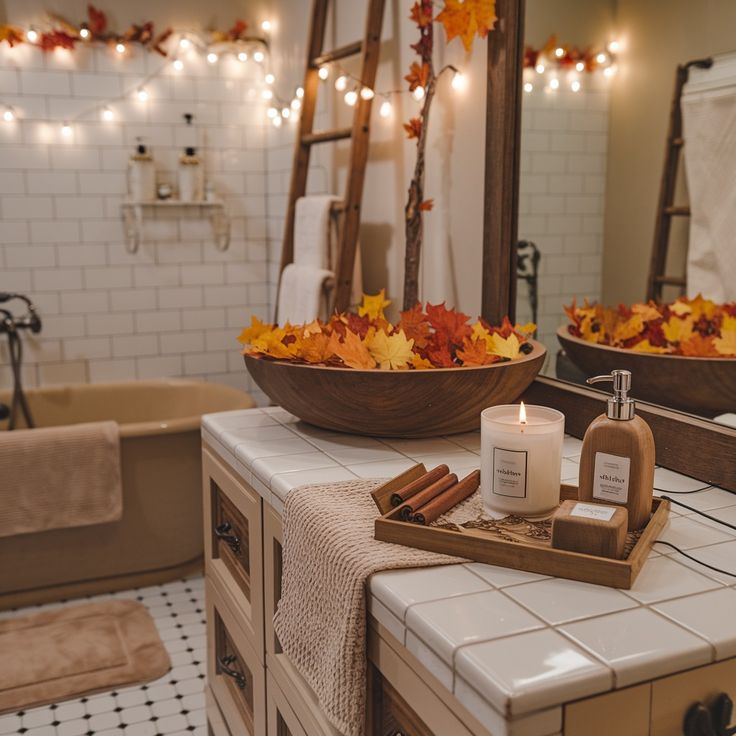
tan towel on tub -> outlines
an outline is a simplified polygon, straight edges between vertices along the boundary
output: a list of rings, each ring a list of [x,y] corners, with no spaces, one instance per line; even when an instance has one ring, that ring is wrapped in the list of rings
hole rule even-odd
[[[349,736],[362,735],[365,716],[366,674],[366,584],[370,575],[381,570],[451,564],[465,561],[458,558],[373,540],[374,522],[379,513],[369,493],[378,485],[375,480],[356,480],[347,482],[297,488],[288,494],[284,514],[282,594],[274,620],[274,627],[283,650],[314,691],[326,716],[339,731]]]
[[[44,531],[51,529],[92,525],[119,520],[122,514],[122,490],[118,425],[111,421],[35,429],[0,432],[0,537]]]

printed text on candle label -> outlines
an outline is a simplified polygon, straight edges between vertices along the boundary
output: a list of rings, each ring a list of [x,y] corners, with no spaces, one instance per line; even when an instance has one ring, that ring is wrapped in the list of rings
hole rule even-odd
[[[597,452],[595,458],[594,471],[593,495],[594,499],[609,501],[622,504],[626,503],[628,499],[628,494],[630,467],[630,458],[605,453]]]
[[[493,447],[493,494],[518,498],[526,498],[527,465],[527,451],[521,451],[509,450]]]
[[[571,516],[606,521],[610,521],[616,510],[615,508],[592,504],[580,503],[576,503],[569,515]]]

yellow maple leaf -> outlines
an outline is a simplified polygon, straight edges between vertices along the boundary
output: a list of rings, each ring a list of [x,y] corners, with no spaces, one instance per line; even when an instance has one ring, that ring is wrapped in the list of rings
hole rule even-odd
[[[671,316],[667,322],[662,324],[662,330],[664,335],[668,342],[673,343],[679,343],[689,338],[693,330],[693,318],[689,316],[682,318],[675,316]]]
[[[414,354],[412,349],[414,343],[413,339],[407,340],[403,329],[388,336],[385,331],[379,330],[373,337],[369,345],[369,350],[371,355],[383,370],[406,368],[412,362]]]
[[[508,338],[503,338],[500,334],[496,333],[491,336],[492,342],[492,346],[489,352],[502,357],[508,358],[512,360],[518,358],[520,354],[520,343],[518,337],[512,332]]]
[[[667,348],[655,346],[650,343],[649,339],[645,339],[630,347],[633,350],[639,352],[662,354],[670,352]]]
[[[517,323],[514,328],[516,331],[526,335],[532,335],[536,331],[537,327],[536,323],[529,322],[523,325]]]
[[[246,346],[252,343],[254,339],[259,337],[273,328],[273,326],[264,323],[257,317],[254,314],[251,318],[251,326],[247,328],[244,328],[237,340]]]
[[[421,357],[418,353],[413,353],[411,364],[413,368],[418,370],[431,369],[434,367],[431,362],[427,359]]]
[[[736,329],[729,329],[725,330],[721,329],[721,337],[715,338],[713,342],[715,347],[719,354],[726,356],[736,356]]]
[[[384,319],[384,308],[391,304],[391,300],[386,300],[385,295],[385,289],[381,289],[380,293],[373,295],[363,294],[363,301],[358,310],[359,315],[362,316],[368,315],[371,320]]]
[[[724,314],[721,325],[721,331],[729,331],[733,330],[736,331],[736,316],[732,316],[728,314]]]
[[[460,37],[466,51],[471,51],[475,34],[481,38],[485,38],[494,25],[497,18],[495,10],[495,0],[445,0],[445,4],[443,9],[435,19],[444,25],[448,42],[456,37]]]
[[[632,306],[632,312],[641,316],[644,322],[660,319],[662,315],[654,305],[650,303],[644,304],[639,303]]]
[[[617,325],[613,335],[613,339],[615,343],[622,343],[639,335],[644,331],[644,322],[640,314],[632,314],[631,317],[621,322]]]
[[[701,316],[705,316],[709,320],[713,318],[718,309],[718,305],[713,301],[703,298],[701,294],[698,294],[695,298],[690,300],[690,305],[694,319],[697,321]]]
[[[275,358],[288,359],[295,357],[299,344],[295,341],[287,345],[282,341],[287,335],[287,328],[273,328],[251,341],[252,351]]]
[[[488,352],[491,352],[493,345],[491,334],[480,322],[475,322],[472,326],[472,331],[471,335],[473,340],[481,340],[485,341]]]
[[[684,316],[688,315],[692,313],[692,309],[690,305],[684,297],[681,297],[669,306],[669,310],[675,314],[679,316]]]
[[[304,325],[301,331],[303,336],[307,337],[314,334],[320,334],[322,331],[322,325],[319,319],[316,319],[311,322]]]

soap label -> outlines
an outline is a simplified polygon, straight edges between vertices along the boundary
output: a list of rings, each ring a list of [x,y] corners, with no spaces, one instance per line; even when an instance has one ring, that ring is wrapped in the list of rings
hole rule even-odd
[[[528,451],[509,450],[497,447],[493,447],[493,482],[492,491],[495,495],[519,498],[525,498],[527,494],[527,473]]]
[[[583,503],[576,503],[569,515],[577,517],[592,519],[603,521],[610,521],[615,513],[616,509],[612,507]]]
[[[609,501],[620,504],[627,504],[628,498],[630,467],[630,458],[601,452],[597,452],[595,457],[593,487],[593,497],[598,500]]]

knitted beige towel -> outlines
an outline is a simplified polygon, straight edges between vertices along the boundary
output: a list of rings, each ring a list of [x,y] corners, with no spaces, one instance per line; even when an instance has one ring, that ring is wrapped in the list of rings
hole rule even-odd
[[[364,730],[366,688],[366,583],[371,574],[382,570],[457,563],[465,560],[374,540],[374,521],[379,513],[369,493],[378,485],[374,479],[301,487],[289,493],[285,504],[282,594],[274,620],[275,630],[284,651],[314,691],[327,717],[336,728],[347,736],[359,736]]]

